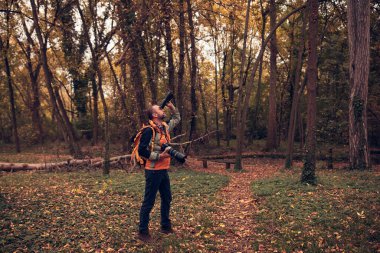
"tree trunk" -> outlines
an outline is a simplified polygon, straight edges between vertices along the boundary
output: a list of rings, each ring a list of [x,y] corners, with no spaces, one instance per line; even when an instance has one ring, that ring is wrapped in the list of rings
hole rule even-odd
[[[225,121],[226,127],[226,132],[227,144],[228,148],[230,145],[230,141],[232,133],[232,115],[234,103],[234,61],[235,41],[234,16],[230,14],[230,25],[232,29],[230,40],[230,49],[231,47],[230,55],[230,59],[229,57],[230,63],[229,68],[230,76],[229,81],[227,87],[228,94],[228,98],[226,112],[226,117]]]
[[[297,116],[298,120],[299,128],[298,126],[299,132],[298,130],[300,142],[300,149],[304,149],[304,127],[303,120],[302,116],[301,111],[302,110],[298,109],[298,118]],[[305,81],[307,77],[306,75],[305,79]],[[305,86],[305,84],[302,85]]]
[[[258,114],[260,110],[261,94],[261,90],[262,82],[261,84],[262,79],[263,61],[263,57],[261,57],[259,65],[258,81],[257,88],[252,116],[253,126],[253,130],[256,131],[258,126],[257,127]],[[262,0],[260,0],[260,5],[262,20],[261,41],[261,46],[263,46],[265,38],[266,20],[266,14],[263,7]]]
[[[123,112],[122,117],[123,126],[121,127],[122,135],[121,140],[122,138],[122,148],[124,152],[128,152],[129,151],[129,147],[128,143],[130,138],[129,129],[132,129],[131,122],[130,112],[127,105],[126,101],[127,99],[126,95],[121,86],[115,70],[112,64],[111,60],[107,51],[105,51],[107,60],[109,64],[111,71],[112,74],[114,78],[117,91],[120,98],[122,111]],[[123,74],[122,72],[123,78],[125,78],[125,70]]]
[[[161,43],[161,35],[162,37],[159,27],[160,29],[160,25],[157,29],[157,36],[155,48],[155,54],[153,70],[153,78],[155,82],[155,84],[158,84],[159,74],[160,64],[161,60],[160,62]],[[181,121],[180,124],[182,124]]]
[[[185,64],[184,66],[185,60],[185,27],[184,6],[184,0],[179,0],[179,61],[178,76],[177,95],[177,99],[176,101],[181,117],[183,117],[183,111],[184,113],[183,104],[183,91],[184,87],[183,80],[184,82]],[[181,120],[178,125],[177,129],[180,134],[182,131],[182,125],[183,120]]]
[[[203,114],[204,125],[206,133],[208,132],[208,120],[207,113],[208,113],[207,109],[205,96],[204,91],[202,85],[202,79],[199,73],[198,74],[198,86],[201,96],[201,102]]]
[[[219,148],[220,144],[220,135],[219,120],[219,116],[218,97],[218,55],[217,46],[218,36],[217,31],[215,31],[215,35],[213,34],[214,41],[213,46],[214,44],[214,55],[215,53],[214,60],[214,69],[215,91],[215,120],[216,128],[217,134],[216,132],[217,141],[217,145]]]
[[[226,91],[225,93],[226,87],[225,79],[226,75],[227,56],[227,51],[225,50],[223,54],[223,63],[221,77],[221,88],[222,94],[223,110],[223,114],[224,132],[224,137],[226,141],[229,137],[227,134],[227,121],[227,104]]]
[[[170,0],[161,0],[161,4],[163,9],[164,20],[165,34],[165,42],[168,58],[168,67],[167,71],[168,75],[168,88],[171,92],[175,93],[175,78],[174,80],[175,70],[174,65],[173,54],[172,39],[170,22],[171,18],[171,13],[170,15],[171,7]]]
[[[130,136],[131,138],[129,131],[132,131],[132,129],[135,129],[134,122],[138,121],[134,121],[132,112],[128,110],[128,104],[126,103],[127,114],[123,116],[127,119],[130,126],[130,128],[129,129],[125,129],[126,132],[122,133],[122,150],[127,153],[130,151],[130,146],[131,148],[130,141]],[[120,92],[124,97],[126,93],[127,81],[126,64],[125,62],[121,64],[121,71],[122,79],[121,88]],[[124,101],[127,102],[127,100]]]
[[[368,88],[369,66],[369,51],[370,29],[370,0],[348,0],[348,28],[349,50],[349,72],[350,90],[349,113],[349,138],[350,168],[364,170],[370,168],[367,127],[367,108]]]
[[[191,2],[190,0],[186,0],[187,4],[187,8],[188,16],[190,31],[191,53],[191,72],[190,76],[191,86],[191,120],[190,127],[189,140],[191,140],[193,136],[197,134],[196,124],[197,110],[198,110],[197,105],[196,90],[197,72],[196,51],[195,37],[193,19],[193,15],[192,11]]]
[[[148,82],[150,88],[152,99],[152,103],[155,104],[157,103],[157,85],[153,77],[152,69],[151,66],[151,62],[146,49],[144,40],[141,34],[141,31],[138,31],[137,38],[139,42],[140,50],[141,53],[143,58],[146,69],[147,76]]]
[[[65,10],[59,17],[60,20],[64,29],[61,29],[61,47],[64,54],[64,57],[68,65],[68,71],[71,77],[73,86],[74,96],[73,102],[74,102],[78,117],[78,122],[82,122],[86,120],[87,114],[87,97],[88,79],[83,76],[80,71],[84,53],[86,49],[86,43],[84,39],[75,40],[82,35],[75,30],[74,13],[74,3],[70,3],[65,6]]]
[[[105,136],[104,157],[103,171],[103,175],[109,175],[110,171],[110,143],[109,122],[109,118],[108,107],[105,98],[102,86],[102,75],[101,71],[98,67],[97,70],[98,82],[99,90],[103,107],[103,111],[105,116],[105,127],[104,132]]]
[[[137,110],[139,118],[139,126],[143,126],[141,125],[148,120],[144,112],[146,107],[145,102],[145,97],[143,87],[140,64],[139,59],[139,51],[137,41],[136,43],[135,38],[131,38],[130,43],[131,57],[129,57],[129,62],[131,74],[131,79],[134,86],[135,94],[137,105]]]
[[[93,112],[92,116],[93,124],[92,143],[92,145],[94,145],[98,142],[99,134],[99,118],[98,99],[98,88],[95,76],[96,75],[92,72],[95,70],[91,70],[91,76],[92,90],[93,108]]]
[[[277,133],[276,112],[277,112],[276,107],[276,92],[277,70],[277,60],[276,62],[277,54],[277,46],[276,31],[272,37],[270,43],[270,81],[269,104],[268,127],[268,132],[266,146],[266,150],[272,150],[277,148]],[[276,5],[275,0],[270,0],[270,29],[273,30],[276,24]]]
[[[243,38],[243,48],[241,58],[240,74],[239,79],[239,94],[238,101],[242,101],[243,99],[243,89],[244,75],[243,77],[245,67],[246,55],[246,47],[249,18],[251,0],[247,0],[247,4],[245,22],[245,26]],[[237,150],[237,153],[235,165],[234,169],[237,170],[242,170],[241,159],[242,150]],[[237,142],[244,142],[244,132],[241,132],[237,131]],[[237,122],[241,122],[241,114],[237,113]],[[238,107],[237,112],[241,111],[241,103],[238,103]],[[242,149],[243,145],[237,147],[238,149]]]
[[[16,152],[19,153],[21,152],[18,133],[17,122],[15,105],[14,92],[12,82],[11,72],[8,58],[9,48],[9,34],[7,34],[8,39],[7,39],[4,51],[4,47],[2,39],[0,37],[0,51],[3,51],[4,55],[3,56],[4,63],[7,80],[8,89],[11,114],[12,124],[12,129],[15,145]],[[9,22],[9,13],[7,13],[7,25]]]
[[[309,23],[308,38],[308,49],[307,86],[307,132],[305,156],[304,164],[302,173],[301,178],[301,182],[305,183],[314,184],[316,183],[315,169],[316,167],[316,112],[316,98],[317,76],[318,72],[317,65],[317,55],[318,21],[318,0],[310,0],[307,2],[308,8]]]
[[[303,19],[301,39],[298,50],[297,61],[297,65],[296,67],[294,81],[291,80],[291,82],[294,82],[294,86],[292,104],[290,117],[289,124],[288,134],[287,147],[287,155],[285,163],[285,168],[292,168],[293,156],[294,138],[295,134],[297,119],[299,100],[299,98],[302,94],[304,85],[298,91],[298,87],[300,82],[302,71],[304,47],[304,42],[306,30],[306,15],[302,13]]]
[[[136,35],[140,29],[141,24],[137,23],[136,18],[136,7],[132,1],[126,0],[128,1],[119,1],[117,7],[118,17],[118,21],[120,28],[122,32],[122,39],[125,46],[129,49],[130,53],[128,59],[122,59],[123,61],[127,60],[130,68],[130,74],[132,83],[134,87],[137,111],[138,115],[138,123],[140,127],[147,119],[145,112],[146,103],[143,87],[143,81],[141,73],[140,60],[139,42]]]

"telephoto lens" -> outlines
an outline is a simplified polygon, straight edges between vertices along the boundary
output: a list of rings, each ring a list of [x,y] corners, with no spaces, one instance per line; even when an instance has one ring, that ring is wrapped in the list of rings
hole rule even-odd
[[[164,108],[167,104],[168,103],[174,98],[174,96],[172,92],[169,92],[162,102],[161,101],[160,107],[161,109],[165,109]]]
[[[178,162],[183,163],[186,161],[186,157],[187,157],[186,155],[174,149],[169,145],[166,143],[164,144],[162,144],[161,149],[163,151],[168,147],[170,148],[168,152],[171,157],[175,158]]]

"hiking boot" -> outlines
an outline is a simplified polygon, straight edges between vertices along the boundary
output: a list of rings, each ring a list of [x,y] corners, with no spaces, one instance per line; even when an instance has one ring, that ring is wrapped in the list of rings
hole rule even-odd
[[[150,236],[149,231],[139,231],[138,235],[138,239],[144,242],[150,242],[152,241],[152,237]]]
[[[173,227],[161,227],[161,232],[165,234],[173,234],[174,232],[175,231],[171,228]]]

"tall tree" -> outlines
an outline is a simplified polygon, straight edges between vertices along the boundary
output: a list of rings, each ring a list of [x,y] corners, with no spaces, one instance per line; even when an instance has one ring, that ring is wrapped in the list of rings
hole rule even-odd
[[[102,19],[98,18],[97,0],[89,0],[88,5],[88,12],[91,16],[92,28],[94,36],[92,41],[90,34],[90,27],[83,12],[79,1],[77,1],[77,7],[80,15],[84,30],[84,35],[91,53],[92,59],[92,68],[95,73],[97,78],[97,82],[102,103],[105,120],[104,129],[104,155],[103,174],[108,175],[110,171],[110,140],[109,117],[109,111],[108,106],[106,102],[105,97],[103,86],[103,75],[102,70],[100,66],[101,56],[105,53],[107,46],[109,42],[112,37],[114,28],[112,27],[111,31],[104,35],[104,24],[97,24]],[[105,17],[109,16],[105,13]],[[106,12],[108,10],[106,7]],[[106,22],[104,19],[104,23]]]
[[[306,33],[306,17],[305,13],[302,13],[303,19],[301,37],[299,44],[297,55],[297,59],[294,78],[294,84],[292,104],[288,130],[287,151],[285,166],[287,168],[292,168],[293,155],[294,139],[297,120],[298,108],[299,103],[299,99],[302,94],[304,88],[304,84],[299,88],[298,88],[301,78],[303,61],[305,33]]]
[[[219,116],[218,95],[218,71],[219,63],[218,46],[217,48],[218,40],[218,30],[216,26],[216,22],[215,13],[214,16],[213,23],[210,16],[209,19],[208,18],[211,28],[211,34],[213,39],[214,59],[214,71],[215,91],[215,119],[216,129],[217,145],[219,148],[220,144],[220,137]],[[212,11],[213,7],[213,6],[211,2],[210,3],[210,8]]]
[[[72,85],[74,93],[74,102],[78,116],[78,120],[81,124],[82,127],[87,127],[83,123],[87,115],[87,98],[88,78],[82,70],[83,68],[82,62],[83,62],[84,53],[87,47],[83,28],[81,33],[76,31],[74,17],[74,7],[75,2],[71,1],[66,2],[65,9],[59,17],[62,24],[61,31],[61,47],[65,57],[67,68],[72,80]]]
[[[189,139],[192,139],[193,136],[196,135],[197,111],[198,110],[196,94],[197,71],[196,49],[195,36],[195,32],[193,18],[193,12],[191,4],[191,0],[186,0],[187,4],[188,22],[189,22],[190,32],[191,54],[191,71],[190,75],[191,91],[191,119],[190,128]]]
[[[128,58],[125,57],[126,53],[124,53],[122,61],[127,61],[129,65],[130,71],[131,80],[134,87],[139,123],[138,121],[139,127],[148,120],[144,112],[146,105],[145,95],[143,87],[143,81],[141,72],[139,43],[137,35],[141,25],[139,21],[136,17],[136,10],[138,7],[130,0],[122,0],[118,2],[118,21],[121,32],[121,36],[126,49],[130,54]]]
[[[235,89],[234,84],[234,55],[236,44],[235,46],[235,41],[237,32],[235,28],[235,21],[236,17],[235,10],[236,6],[233,6],[233,10],[229,14],[229,25],[231,30],[230,37],[230,43],[229,62],[230,60],[229,67],[229,81],[225,83],[227,90],[228,95],[228,99],[226,105],[225,116],[224,120],[225,128],[225,135],[227,142],[227,146],[230,146],[230,141],[232,133],[232,117],[234,102],[234,93]]]
[[[309,19],[308,38],[308,54],[307,77],[307,134],[306,143],[304,164],[301,177],[301,182],[305,183],[314,184],[316,183],[315,169],[316,165],[316,99],[317,77],[318,73],[317,64],[317,51],[318,29],[318,0],[308,0],[307,7]]]
[[[179,0],[179,27],[178,25],[179,33],[179,57],[178,70],[177,97],[177,101],[176,99],[177,106],[182,117],[184,112],[183,105],[183,92],[184,84],[185,62],[185,35],[186,35],[184,9],[184,0]],[[181,120],[178,125],[177,128],[178,132],[182,131],[183,120]]]
[[[262,82],[263,62],[263,58],[262,56],[260,60],[259,67],[257,89],[254,101],[254,106],[252,116],[253,128],[256,132],[258,126],[257,122],[258,116],[259,110],[260,112],[260,107],[262,88]],[[266,24],[267,10],[264,10],[262,0],[260,0],[260,9],[262,22],[261,31],[261,45],[265,44],[264,43],[265,37]]]
[[[274,32],[270,42],[270,80],[269,103],[268,127],[268,132],[266,145],[266,149],[272,150],[277,148],[277,134],[276,111],[277,113],[276,104],[276,92],[277,70],[277,43],[276,32]],[[276,5],[275,0],[270,0],[270,29],[273,30],[276,24]]]
[[[168,88],[171,92],[175,93],[175,80],[174,78],[175,72],[173,56],[173,52],[172,39],[170,22],[171,20],[171,1],[169,0],[161,0],[161,2],[163,17],[165,32],[165,42],[167,53],[168,67],[167,71],[168,75]]]
[[[370,0],[348,0],[348,31],[349,53],[349,76],[350,90],[349,113],[349,141],[350,165],[351,169],[366,169],[370,168],[367,127],[367,106],[368,88],[369,66],[369,52],[370,30]]]
[[[241,56],[240,76],[239,77],[239,94],[238,101],[242,101],[243,99],[243,92],[244,72],[246,57],[246,51],[247,37],[249,18],[251,0],[247,0],[247,4],[245,21],[245,25],[243,39],[243,48]],[[241,157],[239,157],[235,160],[239,162],[235,164],[235,170],[241,170],[242,168],[241,161]],[[238,130],[237,135],[238,141],[242,142],[244,137],[244,132],[239,132]],[[237,122],[241,122],[241,115],[239,112],[237,115]],[[240,113],[242,104],[238,102],[238,113],[239,111]],[[237,150],[237,155],[241,155],[242,151],[243,150]],[[242,147],[243,146],[239,146],[236,148],[241,149]]]
[[[12,124],[12,129],[15,145],[16,152],[19,153],[21,152],[19,140],[17,123],[15,103],[14,92],[14,90],[12,82],[11,70],[9,61],[10,47],[10,35],[11,37],[10,30],[11,30],[10,23],[10,14],[8,11],[6,14],[6,38],[5,44],[0,36],[0,51],[3,58],[7,80],[9,98],[11,114]],[[11,3],[8,1],[6,1],[7,9],[11,9]]]
[[[144,0],[141,5],[140,25],[136,27],[136,37],[138,41],[140,51],[145,65],[147,81],[149,86],[151,95],[152,103],[157,103],[157,89],[158,91],[157,83],[154,77],[154,69],[153,62],[152,58],[153,52],[149,53],[149,46],[145,39],[148,35],[143,36],[143,31],[145,35],[153,33],[150,31],[151,23],[149,22],[151,17],[151,9],[154,9],[155,6],[149,6],[150,3]]]

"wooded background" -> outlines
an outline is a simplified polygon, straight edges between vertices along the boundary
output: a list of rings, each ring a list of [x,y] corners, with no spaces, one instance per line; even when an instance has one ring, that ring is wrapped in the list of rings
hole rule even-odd
[[[316,142],[334,145],[349,145],[351,168],[370,168],[368,147],[380,147],[380,4],[375,1],[341,0],[310,1],[264,0],[245,1],[235,0],[175,0],[37,0],[23,1],[5,0],[0,2],[0,46],[1,51],[0,74],[0,144],[14,143],[18,152],[24,147],[58,140],[65,141],[73,157],[82,157],[81,142],[87,138],[92,144],[104,143],[106,161],[109,157],[109,145],[118,143],[125,153],[130,152],[130,138],[146,120],[144,109],[151,103],[157,103],[170,91],[174,92],[176,105],[180,110],[182,121],[175,131],[176,135],[186,133],[182,139],[191,140],[211,131],[218,130],[211,140],[217,146],[237,145],[237,168],[241,167],[239,158],[246,145],[257,139],[266,139],[266,151],[276,150],[282,142],[287,142],[287,166],[291,166],[294,140],[303,147],[311,166],[315,167]]]

